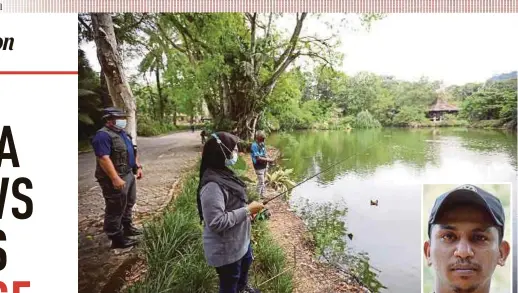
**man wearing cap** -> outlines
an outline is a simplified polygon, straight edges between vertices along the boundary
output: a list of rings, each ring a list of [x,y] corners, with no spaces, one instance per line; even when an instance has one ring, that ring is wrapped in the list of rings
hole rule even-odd
[[[510,251],[510,246],[508,242],[503,240],[505,221],[504,209],[499,199],[481,188],[471,185],[463,185],[438,197],[433,207],[429,218],[428,231],[429,240],[424,243],[424,252],[428,267],[432,266],[435,271],[434,293],[489,293],[490,289],[492,276],[497,265],[504,266]]]
[[[251,145],[251,156],[253,164],[254,169],[257,176],[257,191],[261,198],[265,197],[264,196],[265,186],[265,180],[268,162],[273,162],[273,160],[267,157],[265,145],[265,133],[262,131],[257,131],[255,141]]]
[[[136,201],[136,189],[135,174],[138,179],[142,178],[142,167],[139,163],[135,148],[130,137],[124,130],[126,126],[126,119],[127,115],[120,109],[111,107],[104,110],[104,114],[103,118],[106,122],[105,126],[98,131],[92,140],[92,143],[97,160],[97,164],[95,172],[95,176],[101,188],[105,202],[104,230],[107,235],[112,241],[112,248],[126,248],[136,245],[138,241],[128,237],[142,234],[132,223],[132,209]]]

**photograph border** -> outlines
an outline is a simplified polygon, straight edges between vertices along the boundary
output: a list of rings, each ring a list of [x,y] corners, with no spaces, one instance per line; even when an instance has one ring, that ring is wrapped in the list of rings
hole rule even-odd
[[[424,227],[423,223],[424,215],[424,189],[425,185],[448,185],[450,184],[459,186],[465,184],[471,184],[476,186],[485,185],[510,185],[510,203],[509,201],[510,207],[509,214],[510,212],[510,217],[506,219],[506,222],[509,222],[511,226],[510,229],[511,232],[509,236],[510,252],[507,261],[509,261],[511,278],[510,279],[510,292],[513,292],[513,286],[514,282],[518,281],[517,277],[514,273],[514,261],[515,263],[513,246],[514,244],[514,234],[517,227],[513,226],[513,213],[515,208],[515,204],[513,200],[513,183],[508,181],[483,181],[479,183],[459,183],[455,181],[444,181],[440,182],[436,181],[423,181],[421,184],[421,192],[420,199],[421,203],[420,222],[421,222],[420,229],[420,234],[421,240],[420,244],[421,256],[420,268],[421,272],[421,285],[420,292],[424,293],[424,257],[422,249],[422,246],[425,240],[424,233]]]

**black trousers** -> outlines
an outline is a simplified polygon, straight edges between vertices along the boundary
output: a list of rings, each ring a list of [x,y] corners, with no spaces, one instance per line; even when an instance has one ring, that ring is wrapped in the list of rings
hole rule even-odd
[[[122,178],[126,183],[125,187],[120,190],[115,189],[110,181],[101,181],[99,182],[105,202],[104,231],[110,239],[118,238],[123,236],[123,228],[132,225],[132,210],[136,202],[136,180],[134,174],[130,172]]]
[[[253,253],[252,248],[250,243],[247,253],[239,260],[235,262],[221,267],[217,267],[216,270],[218,274],[220,283],[219,293],[239,293],[247,285],[248,281],[248,272],[253,260]]]

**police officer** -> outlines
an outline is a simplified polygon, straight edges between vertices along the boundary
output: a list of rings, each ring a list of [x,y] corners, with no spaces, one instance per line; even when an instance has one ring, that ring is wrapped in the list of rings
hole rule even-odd
[[[95,176],[102,190],[105,203],[104,231],[112,242],[111,248],[127,248],[136,245],[138,241],[128,237],[142,234],[143,233],[132,224],[132,209],[136,201],[136,185],[135,174],[137,179],[142,178],[142,167],[139,163],[136,152],[136,148],[133,144],[131,138],[124,130],[126,126],[126,114],[120,109],[111,107],[104,109],[103,119],[106,121],[105,126],[98,131],[92,140],[92,143],[97,160],[97,164],[95,172]]]

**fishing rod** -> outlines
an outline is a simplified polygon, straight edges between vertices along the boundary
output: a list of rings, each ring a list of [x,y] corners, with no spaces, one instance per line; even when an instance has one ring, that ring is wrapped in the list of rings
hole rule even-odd
[[[332,168],[360,154],[357,153],[355,154],[350,156],[345,159],[340,161],[317,173],[302,181],[298,183],[294,186],[270,198],[263,201],[263,205],[267,204],[271,201],[280,196],[287,193],[297,187],[308,181],[313,178],[321,174],[326,172]],[[362,154],[364,153],[371,148],[383,142],[381,141],[378,142],[373,144],[368,147]]]

